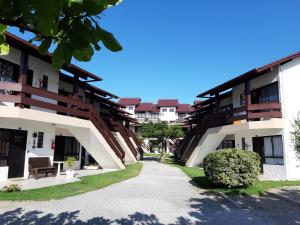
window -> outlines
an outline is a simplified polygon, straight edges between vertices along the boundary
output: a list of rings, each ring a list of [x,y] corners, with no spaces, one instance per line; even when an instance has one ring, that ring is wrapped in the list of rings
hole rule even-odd
[[[164,108],[163,107],[162,112],[167,112],[167,110],[168,109]]]
[[[41,88],[45,90],[49,89],[48,88],[48,76],[44,75],[43,76],[41,83]]]
[[[283,165],[283,150],[282,137],[280,136],[273,136],[269,137],[264,137],[264,153],[265,163],[268,164],[279,165]]]
[[[217,149],[224,149],[235,148],[235,140],[223,140]]]
[[[181,118],[185,118],[186,117],[186,113],[178,113],[178,117]]]
[[[129,110],[134,110],[134,107],[133,106],[129,106],[128,109]]]
[[[242,149],[245,150],[246,150],[247,147],[246,144],[245,138],[240,139],[242,140]]]
[[[37,148],[43,148],[44,133],[45,132],[38,132],[37,143]]]
[[[137,115],[137,117],[141,118],[145,118],[146,117],[146,113],[144,112],[138,112]]]
[[[174,108],[170,108],[169,111],[170,112],[175,112],[175,109]]]
[[[159,114],[157,113],[151,113],[151,118],[155,118],[153,119],[159,118]]]
[[[256,89],[251,92],[251,99],[253,104],[257,104],[271,102],[279,102],[279,97],[278,82],[275,82],[273,83],[260,88]]]
[[[2,60],[1,58],[0,65],[0,81],[11,82],[16,82],[18,78],[18,66],[8,61]]]
[[[227,104],[229,105],[222,106],[220,109],[221,112],[224,112],[229,111],[233,109],[233,104]]]
[[[245,95],[246,94],[242,93],[240,95],[240,106],[244,106],[245,104]]]

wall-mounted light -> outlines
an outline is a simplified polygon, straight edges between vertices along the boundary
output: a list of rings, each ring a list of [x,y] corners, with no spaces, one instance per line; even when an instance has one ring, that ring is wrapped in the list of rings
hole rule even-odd
[[[33,132],[32,136],[33,140],[33,143],[32,148],[35,149],[36,147],[36,140],[38,136],[38,133],[37,132]]]

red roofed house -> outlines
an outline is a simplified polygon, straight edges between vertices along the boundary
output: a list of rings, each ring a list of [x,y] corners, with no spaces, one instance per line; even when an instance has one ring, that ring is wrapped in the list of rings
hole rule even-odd
[[[156,104],[149,102],[141,102],[141,98],[121,98],[118,103],[125,106],[127,112],[131,113],[133,118],[137,119],[139,123],[145,123],[152,122],[165,121],[171,124],[178,124],[182,125],[184,131],[187,131],[188,127],[184,122],[185,120],[190,114],[193,110],[190,104],[180,104],[178,99],[159,99]],[[139,124],[132,124],[131,128],[135,133],[139,133]],[[144,143],[147,145],[151,145],[147,139],[144,139]],[[167,146],[173,145],[172,140],[169,140]]]
[[[136,107],[141,101],[141,99],[139,98],[120,98],[118,103],[121,105],[125,106],[127,111],[131,114],[134,114],[134,111]]]
[[[185,118],[193,111],[190,104],[180,104],[178,99],[159,99],[157,104],[149,103],[143,103],[140,98],[121,98],[118,103],[122,105],[126,106],[126,111],[132,114],[134,118],[137,118],[140,123],[149,122],[166,121],[169,123],[180,123],[184,122]]]

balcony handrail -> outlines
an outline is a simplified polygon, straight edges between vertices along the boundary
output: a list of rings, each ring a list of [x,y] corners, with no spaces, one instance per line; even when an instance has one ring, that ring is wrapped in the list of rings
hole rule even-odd
[[[251,104],[247,106],[248,111],[258,110],[262,110],[277,109],[281,109],[281,103],[279,102],[271,102],[269,103],[255,104]]]
[[[207,115],[198,122],[197,126],[190,131],[188,135],[190,140],[194,136],[195,136],[191,143],[187,142],[183,142],[179,150],[181,157],[181,161],[186,161],[191,155],[204,134],[209,128],[214,127],[230,124],[236,120],[241,120],[245,119],[252,120],[263,118],[281,118],[282,116],[281,107],[281,103],[275,102],[271,103],[257,104],[251,104],[247,106],[242,106],[231,110]]]
[[[78,99],[73,98],[69,97],[56,93],[34,87],[18,83],[4,82],[0,82],[0,90],[13,91],[19,93],[13,95],[9,93],[5,94],[0,94],[0,101],[3,101],[21,104],[25,105],[29,105],[41,108],[52,110],[57,112],[66,113],[71,116],[76,116],[80,118],[86,119],[91,121],[102,135],[118,157],[119,157],[123,163],[125,158],[125,153],[117,141],[109,130],[107,125],[97,112],[94,106],[83,102]],[[26,96],[26,94],[42,97],[51,100],[55,100],[59,102],[67,103],[67,106],[63,106],[48,102],[38,99],[31,98]]]

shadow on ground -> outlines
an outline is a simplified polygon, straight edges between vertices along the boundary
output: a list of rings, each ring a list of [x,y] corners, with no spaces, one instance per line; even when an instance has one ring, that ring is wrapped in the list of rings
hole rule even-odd
[[[153,214],[147,214],[143,212],[136,212],[125,217],[116,219],[106,218],[101,215],[101,209],[99,209],[99,217],[96,217],[85,220],[81,217],[80,211],[68,211],[57,214],[41,211],[43,210],[31,210],[20,208],[0,213],[0,225],[17,225],[21,224],[52,225],[64,224],[69,225],[134,225],[138,224],[141,225],[161,225],[165,224],[172,225],[190,225],[207,224],[211,225],[218,224],[241,224],[245,225],[262,224],[284,224],[282,223],[276,223],[268,217],[259,216],[247,209],[239,209],[233,207],[220,197],[207,193],[202,193],[199,198],[193,198],[188,201],[189,209],[188,215],[184,216],[180,215],[175,219],[173,223],[165,223],[161,221],[163,219]],[[163,215],[164,219],[168,219],[168,215]],[[85,216],[88,212],[84,212]],[[292,223],[284,223],[287,224],[294,224]],[[295,220],[290,222],[295,222]]]

